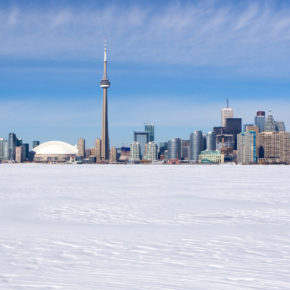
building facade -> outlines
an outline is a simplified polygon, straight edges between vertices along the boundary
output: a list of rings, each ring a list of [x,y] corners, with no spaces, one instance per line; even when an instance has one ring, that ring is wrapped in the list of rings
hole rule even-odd
[[[145,152],[145,146],[149,141],[149,132],[141,131],[134,131],[134,141],[139,143],[140,147],[140,151],[141,157],[142,159]]]
[[[130,149],[130,159],[129,157],[130,162],[140,162],[141,158],[141,154],[140,145],[138,141],[135,141],[131,144]]]
[[[224,163],[224,154],[223,154],[218,150],[211,151],[209,150],[204,150],[206,151],[202,151],[199,155],[199,163],[206,164],[219,164]]]
[[[215,151],[216,149],[216,134],[213,132],[209,132],[206,136],[206,149],[210,151]]]
[[[265,128],[265,112],[263,111],[257,111],[255,118],[255,124],[259,129],[259,133],[263,132]]]
[[[149,141],[147,142],[151,142],[154,141],[154,125],[152,124],[145,124],[145,132],[148,132],[149,134]]]
[[[252,131],[247,131],[249,132],[243,132],[237,135],[237,162],[240,164],[252,164],[256,163],[257,159],[256,148],[256,132]]]
[[[157,155],[158,151],[158,147],[156,143],[152,141],[150,142],[148,142],[145,146],[145,154],[143,159],[149,161],[156,161],[158,156]]]
[[[78,149],[78,153],[77,156],[79,156],[81,158],[85,158],[86,156],[85,151],[86,153],[85,144],[85,139],[83,138],[79,138],[78,141],[78,146],[77,144]]]
[[[202,131],[196,131],[193,133],[191,133],[190,138],[190,160],[194,162],[198,162],[199,160],[199,154],[201,153],[203,146],[203,138]]]
[[[179,138],[174,138],[168,141],[168,159],[171,160],[181,160],[181,139]]]

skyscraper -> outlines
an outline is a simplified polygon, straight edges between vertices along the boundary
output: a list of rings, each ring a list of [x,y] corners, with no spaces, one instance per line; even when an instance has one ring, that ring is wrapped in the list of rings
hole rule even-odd
[[[258,126],[259,130],[259,134],[260,133],[264,131],[265,123],[265,112],[263,111],[257,111],[255,119],[255,125]]]
[[[199,158],[199,154],[200,154],[202,150],[202,146],[203,138],[202,131],[196,131],[190,135],[190,160],[196,162],[198,162]]]
[[[145,132],[148,132],[149,134],[149,141],[154,141],[154,125],[152,124],[145,124]]]
[[[206,143],[207,147],[206,145],[207,150],[211,151],[215,151],[216,149],[216,134],[213,132],[209,132],[206,137]]]
[[[145,152],[145,146],[149,141],[149,132],[138,131],[134,131],[134,141],[138,142],[140,146],[140,150],[141,158],[142,158]]]
[[[271,111],[269,111],[268,114],[265,125],[265,129],[263,129],[267,132],[275,132],[276,130],[275,121],[273,117],[273,115]]]
[[[135,141],[131,144],[130,149],[130,156],[129,160],[132,162],[139,162],[141,158],[140,153],[140,146],[139,142]]]
[[[227,107],[222,109],[221,114],[221,126],[224,127],[226,126],[226,119],[229,118],[233,118],[234,114],[233,109],[229,107],[229,100],[227,97]]]
[[[32,144],[32,148],[34,148],[40,145],[40,141],[33,141]]]
[[[172,159],[181,160],[181,139],[179,138],[174,138],[169,141],[168,142],[168,159]]]
[[[249,132],[243,132],[237,135],[237,162],[240,164],[249,164],[256,163],[256,132],[252,131],[247,131]]]
[[[85,156],[85,140],[83,138],[79,138],[78,143],[78,152],[77,156],[78,156],[82,158],[86,157]]]
[[[16,156],[16,152],[17,138],[15,133],[9,133],[8,144],[8,159],[11,160],[15,160]]]
[[[143,159],[146,160],[150,161],[154,161],[157,160],[157,144],[155,142],[151,141],[145,145],[145,155]]]
[[[107,76],[107,51],[106,42],[105,40],[104,55],[104,74],[102,79],[100,83],[100,86],[103,90],[103,110],[102,121],[102,125],[101,150],[101,156],[102,160],[108,161],[109,159],[110,148],[109,145],[108,121],[108,109],[107,94],[107,90],[110,86],[110,82]]]
[[[99,162],[101,161],[101,141],[98,137],[95,141],[95,151],[96,161]]]

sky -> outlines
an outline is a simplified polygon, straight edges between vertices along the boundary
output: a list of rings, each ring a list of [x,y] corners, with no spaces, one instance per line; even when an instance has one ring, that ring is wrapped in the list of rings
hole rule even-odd
[[[108,91],[109,105],[109,124],[110,144],[116,146],[129,145],[133,138],[133,130],[143,130],[144,123],[154,123],[157,142],[177,137],[188,139],[190,133],[196,130],[207,132],[220,125],[220,111],[225,105],[228,97],[235,116],[243,118],[243,123],[252,123],[257,110],[272,110],[275,120],[285,120],[287,130],[290,122],[290,3],[286,1],[175,1],[31,1],[9,1],[1,0],[0,8],[0,137],[7,138],[9,132],[14,132],[26,142],[58,140],[76,144],[79,137],[85,138],[88,146],[92,146],[95,139],[101,135],[102,89],[98,86],[102,76],[104,39],[108,42],[108,76],[112,84]]]

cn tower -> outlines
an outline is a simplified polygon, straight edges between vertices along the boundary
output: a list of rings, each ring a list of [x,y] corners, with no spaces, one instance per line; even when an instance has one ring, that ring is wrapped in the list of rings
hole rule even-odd
[[[103,90],[103,102],[102,123],[102,127],[101,148],[101,158],[104,162],[105,161],[109,160],[109,143],[108,122],[108,111],[107,94],[107,90],[110,86],[110,82],[107,76],[107,50],[106,41],[105,39],[104,54],[104,74],[102,79],[100,83],[100,86]]]

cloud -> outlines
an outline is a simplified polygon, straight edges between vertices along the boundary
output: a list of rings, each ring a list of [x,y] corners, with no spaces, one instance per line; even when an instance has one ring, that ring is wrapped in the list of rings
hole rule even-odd
[[[217,2],[213,1],[181,2],[177,1],[162,5],[154,5],[149,2],[141,4],[130,4],[128,8],[117,4],[109,4],[103,7],[81,5],[77,6],[49,7],[45,9],[40,7],[35,7],[29,10],[23,6],[16,6],[0,11],[0,57],[14,57],[40,59],[95,59],[101,54],[104,38],[108,38],[111,59],[115,61],[130,62],[173,64],[200,66],[233,67],[237,71],[249,73],[253,71],[259,74],[274,76],[278,74],[290,74],[289,58],[290,34],[290,7],[279,8],[261,1],[237,2]]]

